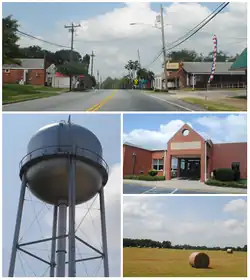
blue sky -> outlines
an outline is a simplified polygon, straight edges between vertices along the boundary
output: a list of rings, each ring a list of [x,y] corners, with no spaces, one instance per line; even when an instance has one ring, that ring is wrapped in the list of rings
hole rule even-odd
[[[12,243],[20,187],[19,170],[19,162],[26,153],[27,144],[34,133],[40,128],[48,124],[68,119],[68,114],[3,114],[3,213],[3,245],[3,272],[6,277],[9,262],[10,250]],[[79,115],[73,114],[71,117],[72,122],[83,126],[91,130],[99,139],[103,148],[103,157],[111,168],[109,181],[105,188],[107,212],[107,226],[109,235],[111,239],[116,241],[109,242],[109,246],[111,261],[111,275],[119,276],[120,270],[120,265],[118,260],[120,259],[120,250],[119,246],[120,238],[120,217],[114,217],[113,211],[114,207],[119,215],[120,209],[120,166],[120,115]],[[30,222],[34,220],[34,212],[39,213],[43,205],[34,198],[34,203],[25,202],[23,226],[21,232],[26,234],[24,240],[32,240],[41,238],[41,234],[37,225],[32,226],[28,232],[24,233],[30,227]],[[50,221],[51,208],[49,212],[45,207],[40,218],[43,229],[44,236],[48,236],[52,230],[49,225]],[[32,267],[36,269],[42,265],[38,262],[26,257]],[[17,261],[17,276],[25,276],[20,266],[20,261]],[[31,199],[28,191],[25,199]],[[96,236],[94,242],[101,241]],[[98,221],[95,221],[97,228]],[[82,217],[82,213],[77,214]],[[111,136],[112,142],[110,141]]]
[[[11,15],[15,18],[22,22],[28,27],[30,27],[26,32],[34,30],[34,22],[39,24],[35,26],[36,32],[47,32],[47,28],[53,28],[56,22],[65,21],[78,21],[90,18],[94,16],[106,13],[112,11],[113,9],[125,7],[125,4],[121,2],[115,3],[109,2],[105,3],[103,2],[97,3],[99,2],[73,3],[69,2],[57,3],[17,3],[6,3],[6,2],[2,4],[3,16]],[[172,2],[167,3],[165,2],[151,3],[152,10],[159,11],[160,3],[167,7],[171,5]],[[205,3],[205,2],[201,4],[211,9],[214,9],[223,2],[210,2]],[[46,14],[46,21],[44,21],[44,14]],[[74,11],[71,15],[70,10]]]
[[[129,59],[138,60],[137,51],[139,47],[142,66],[150,65],[150,69],[158,74],[162,71],[161,58],[150,64],[162,48],[160,31],[152,27],[155,23],[156,16],[160,14],[160,3],[133,2],[119,3],[48,3],[4,3],[3,5],[3,17],[12,14],[20,24],[20,30],[49,41],[65,46],[70,46],[69,32],[63,26],[72,22],[81,24],[76,33],[74,48],[83,55],[89,54],[94,50],[96,54],[94,73],[98,70],[104,79],[108,76],[119,77],[127,74],[124,66]],[[195,50],[198,54],[202,52],[205,56],[213,50],[212,37],[216,33],[219,43],[219,51],[224,51],[231,55],[242,52],[246,45],[247,30],[246,11],[245,4],[231,3],[219,15],[193,37],[174,50],[185,48]],[[196,2],[189,3],[173,2],[163,2],[166,28],[165,33],[167,46],[185,34],[210,15],[212,11],[222,3]],[[38,45],[51,51],[56,51],[60,48],[23,36],[18,43],[25,48],[31,45]],[[130,26],[131,21],[147,24],[139,26]],[[43,18],[46,13],[46,20]]]
[[[207,113],[201,114],[189,114],[184,113],[180,114],[170,114],[124,114],[123,121],[123,138],[124,142],[128,142],[137,145],[150,149],[167,149],[167,143],[172,136],[186,123],[188,124],[205,139],[211,139],[214,143],[237,142],[247,142],[247,114],[211,114]]]
[[[124,236],[131,238],[150,238],[154,240],[169,240],[174,244],[185,244],[215,246],[244,246],[247,241],[247,198],[243,196],[236,197],[208,196],[170,196],[161,197],[124,197]],[[143,208],[143,214],[139,212]]]

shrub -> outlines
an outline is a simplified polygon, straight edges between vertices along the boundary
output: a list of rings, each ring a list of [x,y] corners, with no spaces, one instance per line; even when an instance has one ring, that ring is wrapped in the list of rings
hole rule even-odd
[[[240,171],[236,170],[234,170],[234,181],[236,181],[240,180]]]
[[[216,180],[223,181],[233,181],[234,179],[234,171],[232,169],[228,168],[218,168],[220,169],[216,169],[215,172],[214,176]]]
[[[134,175],[124,175],[124,177],[122,178],[127,179],[137,179],[138,176]]]
[[[214,180],[210,179],[205,182],[205,184],[213,186],[225,187],[242,188],[247,188],[247,187],[246,183],[245,185],[240,183],[238,183],[234,181],[222,181]]]
[[[148,171],[148,175],[152,176],[156,176],[158,173],[158,171],[153,169]]]
[[[148,181],[161,181],[165,180],[165,176],[158,176],[142,175],[137,175],[139,176],[133,175],[126,175],[122,178],[127,179],[135,180]]]
[[[140,177],[139,175],[139,180],[148,181],[160,181],[165,180],[165,176],[152,176],[148,175],[150,176],[145,175],[141,175]]]

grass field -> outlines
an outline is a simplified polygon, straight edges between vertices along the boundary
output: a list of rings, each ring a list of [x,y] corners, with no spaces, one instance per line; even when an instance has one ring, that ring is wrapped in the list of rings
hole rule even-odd
[[[242,102],[243,101],[244,104],[239,104],[237,105],[235,101],[235,99],[233,103],[230,99],[213,100],[213,101],[199,98],[189,97],[185,97],[181,99],[184,100],[186,102],[198,105],[208,110],[209,111],[246,111],[247,105],[246,101],[244,100],[238,100]]]
[[[232,254],[228,254],[224,251],[201,251],[207,253],[210,258],[210,269],[198,269],[192,268],[189,264],[188,259],[193,250],[158,249],[140,248],[123,248],[123,276],[126,277],[196,277],[247,277],[247,253],[243,252],[235,252]]]
[[[65,89],[52,88],[48,87],[40,86],[27,85],[9,84],[5,84],[4,86],[3,84],[2,99],[2,103],[5,104],[30,100],[39,98],[43,98],[53,96],[66,91]]]

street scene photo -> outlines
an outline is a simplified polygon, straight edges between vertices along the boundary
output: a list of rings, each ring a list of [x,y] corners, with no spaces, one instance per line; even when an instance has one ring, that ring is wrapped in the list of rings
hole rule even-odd
[[[243,196],[231,196],[226,197],[220,196],[185,196],[172,196],[158,197],[141,196],[133,197],[124,197],[123,204],[123,273],[124,277],[247,277],[247,198]]]
[[[247,111],[247,3],[233,2],[210,2],[181,3],[177,2],[151,3],[130,2],[106,3],[82,2],[76,3],[37,3],[6,3],[2,4],[3,24],[2,107],[3,111],[145,111]]]
[[[2,232],[3,240],[2,254],[3,264],[3,277],[120,277],[121,273],[121,146],[121,122],[119,114],[94,115],[90,114],[3,114],[3,174],[2,195],[3,201],[2,208],[3,228]],[[106,126],[112,126],[112,131],[107,135]]]
[[[189,114],[185,113],[181,114],[173,113],[171,114],[124,114],[123,119],[123,194],[213,194],[221,193],[228,194],[232,193],[247,194],[247,113],[235,114]]]

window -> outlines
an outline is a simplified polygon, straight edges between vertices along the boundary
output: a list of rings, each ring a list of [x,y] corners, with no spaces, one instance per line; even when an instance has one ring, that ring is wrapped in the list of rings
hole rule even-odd
[[[232,170],[234,170],[239,171],[240,169],[240,163],[238,162],[233,162],[231,166]]]
[[[5,73],[10,73],[10,69],[5,69]]]
[[[160,171],[163,170],[164,164],[163,163],[163,159],[153,159],[152,165],[153,169],[158,170],[156,171]]]

